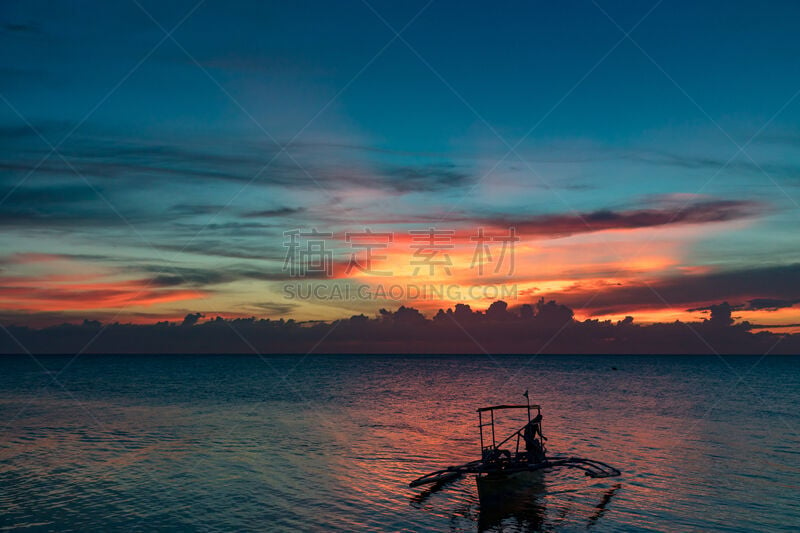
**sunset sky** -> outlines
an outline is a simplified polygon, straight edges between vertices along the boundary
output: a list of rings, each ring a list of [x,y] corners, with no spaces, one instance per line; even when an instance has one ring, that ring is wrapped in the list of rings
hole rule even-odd
[[[0,11],[0,322],[39,325],[87,319],[143,323],[181,319],[187,314],[329,320],[408,304],[429,314],[461,302],[484,310],[504,287],[510,307],[546,298],[571,306],[579,319],[633,316],[639,322],[703,319],[709,305],[728,300],[737,319],[770,326],[800,324],[800,38],[800,3],[775,1],[767,12],[758,2],[627,2],[595,1],[482,3],[432,2],[157,2],[137,0],[118,2],[3,2]],[[287,231],[332,233],[321,241],[331,254],[331,274],[295,278],[286,267]],[[327,298],[332,287],[376,287],[448,286],[449,294],[414,298]],[[347,268],[352,254],[365,255],[345,234],[368,230],[393,236],[384,248],[373,248],[373,270],[393,273],[388,277]],[[480,274],[473,260],[480,227],[489,238],[516,232],[513,267],[498,264],[502,241],[487,241],[492,257]],[[411,232],[431,229],[448,233],[432,275]],[[323,287],[310,298],[289,298],[288,290]]]

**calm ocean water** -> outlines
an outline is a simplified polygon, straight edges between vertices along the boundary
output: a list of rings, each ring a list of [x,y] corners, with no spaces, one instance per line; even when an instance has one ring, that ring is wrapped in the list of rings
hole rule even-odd
[[[81,356],[56,378],[68,391],[51,381],[69,361],[70,357],[40,357],[44,370],[27,357],[0,357],[0,529],[84,531],[94,530],[311,531],[531,531],[753,531],[798,530],[800,521],[800,359],[780,357],[638,357],[631,356],[449,357],[335,356],[286,357],[218,356]],[[547,476],[546,492],[528,495],[501,508],[481,509],[471,477],[435,493],[406,487],[420,473],[479,457],[475,408],[488,404],[525,401],[520,394],[527,388],[542,406],[550,453],[568,453],[606,461],[624,471],[621,477],[595,481],[568,471]]]

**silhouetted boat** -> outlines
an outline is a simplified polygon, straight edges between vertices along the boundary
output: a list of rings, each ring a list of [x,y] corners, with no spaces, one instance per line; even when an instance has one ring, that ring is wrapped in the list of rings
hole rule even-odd
[[[432,483],[442,486],[467,474],[474,472],[480,501],[502,499],[511,493],[543,486],[543,474],[558,468],[574,468],[584,471],[585,475],[597,478],[620,476],[620,471],[603,462],[579,457],[557,456],[548,456],[544,443],[547,439],[543,436],[541,424],[542,420],[540,405],[531,405],[529,399],[526,405],[497,405],[478,409],[481,450],[481,459],[459,465],[451,466],[422,476],[409,483],[410,488]],[[495,432],[495,411],[527,409],[527,424],[498,443]],[[502,447],[514,445],[513,451]],[[536,410],[536,416],[532,416],[532,410]]]

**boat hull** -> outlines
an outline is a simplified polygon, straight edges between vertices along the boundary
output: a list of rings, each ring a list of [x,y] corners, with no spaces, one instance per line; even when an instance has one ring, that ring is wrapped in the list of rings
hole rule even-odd
[[[501,502],[510,498],[514,498],[527,493],[534,494],[544,491],[544,473],[542,469],[533,471],[523,471],[505,474],[476,475],[476,481],[479,498],[482,502]]]

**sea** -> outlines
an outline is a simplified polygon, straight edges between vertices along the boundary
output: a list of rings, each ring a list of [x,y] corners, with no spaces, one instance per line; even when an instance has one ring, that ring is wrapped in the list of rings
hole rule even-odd
[[[392,531],[796,531],[800,529],[800,358],[784,356],[520,356],[486,355],[443,356],[369,355],[134,355],[0,356],[0,531]],[[602,460],[623,472],[619,477],[596,479],[568,470],[545,473],[542,486],[510,495],[504,502],[481,505],[472,475],[441,487],[408,488],[409,482],[424,473],[480,458],[477,407],[524,403],[526,389],[531,402],[540,405],[548,452]],[[497,412],[497,437],[521,428],[518,411]]]

